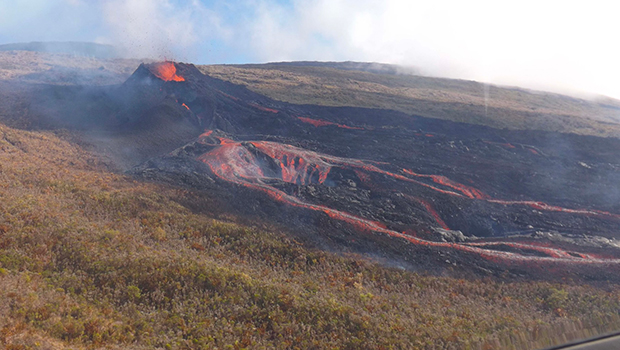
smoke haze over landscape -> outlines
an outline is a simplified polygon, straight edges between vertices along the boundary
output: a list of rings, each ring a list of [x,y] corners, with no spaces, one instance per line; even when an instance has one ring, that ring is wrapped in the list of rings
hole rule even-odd
[[[312,1],[286,1],[264,0],[229,2],[222,1],[120,0],[102,1],[60,0],[46,1],[31,0],[18,3],[6,1],[0,2],[0,43],[39,41],[91,41],[116,45],[133,57],[169,58],[197,63],[238,63],[298,60],[371,61],[418,67],[424,74],[505,84],[572,94],[600,94],[620,98],[620,90],[615,83],[620,77],[619,58],[612,39],[618,28],[611,8],[604,1],[593,1],[586,5],[554,1],[539,2],[531,1],[500,3],[489,1],[457,1],[415,2],[399,0],[379,1],[326,0]]]

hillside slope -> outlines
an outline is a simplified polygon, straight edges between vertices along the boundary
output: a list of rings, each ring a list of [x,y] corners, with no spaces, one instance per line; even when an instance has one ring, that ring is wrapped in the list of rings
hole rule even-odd
[[[69,85],[81,84],[104,85],[122,83],[135,69],[141,61],[133,59],[114,59],[86,58],[82,56],[59,52],[53,53],[20,50],[0,51],[0,81],[7,82],[13,82],[17,81],[44,84]]]
[[[235,83],[245,85],[252,90],[278,100],[293,103],[332,106],[351,106],[372,108],[391,109],[414,115],[489,126],[496,128],[539,130],[599,136],[620,137],[620,101],[608,99],[595,102],[556,94],[483,84],[470,81],[407,75],[380,74],[292,64],[236,65],[220,65],[198,66],[202,71],[215,77]]]
[[[395,66],[342,62],[288,62],[254,65],[218,65],[198,66],[202,71],[220,79],[247,86],[252,90],[278,100],[293,103],[332,106],[351,106],[388,109],[393,109],[404,113],[501,128],[553,131],[588,135],[620,137],[620,101],[604,98],[593,101],[575,98],[556,94],[483,84],[471,81],[427,77],[411,74],[407,70],[403,76]],[[52,53],[13,50],[0,52],[0,81],[16,80],[33,83],[74,84],[102,85],[122,83],[133,71],[141,61],[133,59],[116,59],[86,58],[64,53]]]
[[[13,43],[0,45],[0,51],[27,51],[49,53],[61,53],[86,57],[100,58],[103,59],[117,58],[120,56],[118,51],[114,46],[89,42],[29,42],[27,43]]]
[[[0,84],[0,222],[0,301],[0,347],[15,349],[43,348],[106,349],[292,348],[311,349],[488,349],[537,348],[620,329],[620,289],[618,285],[617,200],[618,139],[534,131],[510,131],[417,116],[388,109],[372,109],[284,103],[201,73],[191,64],[164,62],[135,66],[127,73],[130,61],[109,60],[100,75],[102,60],[73,61],[34,53],[10,52],[12,63]],[[318,73],[294,77],[314,84],[320,79],[396,79],[406,78],[340,71],[327,78],[324,67]],[[462,112],[450,100],[427,103],[455,118]],[[254,79],[265,72],[239,71],[234,66],[225,79]],[[292,76],[269,69],[274,78],[260,77],[260,84],[278,84]],[[430,81],[450,99],[456,98],[463,87],[441,87]],[[325,87],[299,85],[302,100]],[[380,87],[368,93],[368,101],[379,101]],[[33,66],[18,64],[20,55],[32,58]],[[347,97],[338,103],[362,104]],[[48,69],[52,59],[59,67]],[[282,87],[283,96],[294,96]]]
[[[111,171],[93,155],[50,132],[27,132],[0,126],[0,292],[0,345],[12,349],[112,348],[133,349],[158,348],[302,348],[435,349],[539,347],[613,330],[619,326],[620,289],[615,286],[585,286],[570,282],[560,283],[466,279],[426,276],[380,265],[352,256],[343,258],[296,241],[272,226],[245,226],[226,214],[226,208],[208,195],[160,185],[140,183]]]

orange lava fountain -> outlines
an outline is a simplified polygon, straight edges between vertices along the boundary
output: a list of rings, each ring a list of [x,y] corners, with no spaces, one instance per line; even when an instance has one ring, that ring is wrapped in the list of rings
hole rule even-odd
[[[177,75],[176,71],[176,67],[173,62],[160,62],[162,63],[157,63],[154,67],[152,71],[157,77],[165,81],[173,81],[180,82],[186,80],[181,76]]]

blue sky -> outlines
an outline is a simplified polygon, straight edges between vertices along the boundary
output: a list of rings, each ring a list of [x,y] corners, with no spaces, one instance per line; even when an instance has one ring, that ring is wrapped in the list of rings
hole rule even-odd
[[[548,0],[493,1],[487,0],[243,0],[236,1],[198,0],[0,0],[0,43],[31,41],[92,41],[117,45],[134,57],[149,57],[173,59],[198,63],[237,63],[294,60],[348,60],[392,63],[417,67],[429,75],[467,79],[575,94],[602,94],[620,98],[620,51],[615,47],[620,27],[613,2],[601,0],[582,2]]]

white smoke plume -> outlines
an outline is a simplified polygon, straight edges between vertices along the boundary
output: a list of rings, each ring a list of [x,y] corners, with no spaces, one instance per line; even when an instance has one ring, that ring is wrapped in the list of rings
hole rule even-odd
[[[571,93],[581,91],[605,94],[620,98],[620,64],[620,52],[613,43],[620,28],[613,5],[603,1],[580,2],[523,0],[510,2],[479,0],[466,1],[450,0],[424,1],[396,0],[335,0],[293,1],[287,5],[265,0],[254,4],[256,16],[251,26],[253,48],[260,60],[306,60],[311,59],[373,61],[417,66],[430,75],[470,79]]]
[[[596,0],[581,2],[523,0],[519,1],[459,0],[424,1],[420,0],[242,0],[233,2],[221,0],[30,0],[18,1],[0,0],[0,43],[23,41],[94,41],[121,46],[132,57],[170,58],[201,63],[259,62],[289,60],[344,60],[391,63],[417,67],[429,75],[468,79],[569,93],[586,92],[620,98],[620,50],[616,50],[615,37],[620,28],[613,2]]]
[[[215,15],[204,7],[199,1],[191,1],[180,5],[167,0],[111,0],[102,3],[103,16],[105,21],[105,26],[109,29],[108,36],[102,38],[122,47],[128,55],[135,57],[147,57],[177,59],[189,59],[192,55],[192,48],[210,36],[210,31],[218,21]]]

